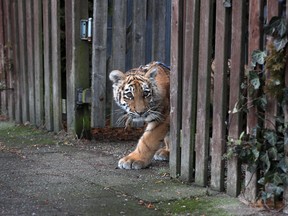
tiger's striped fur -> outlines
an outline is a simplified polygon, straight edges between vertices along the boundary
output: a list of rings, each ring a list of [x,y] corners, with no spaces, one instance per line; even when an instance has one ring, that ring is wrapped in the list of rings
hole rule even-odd
[[[152,62],[147,65],[132,69],[124,73],[118,70],[115,70],[110,73],[109,77],[113,84],[113,96],[116,103],[127,113],[121,118],[126,120],[126,125],[129,125],[133,121],[143,121],[147,123],[146,128],[142,136],[139,140],[136,148],[133,152],[119,160],[118,167],[122,169],[139,169],[147,167],[150,164],[153,157],[159,160],[168,160],[169,156],[169,134],[168,136],[170,120],[169,116],[170,110],[170,71],[168,67],[161,63],[157,62]],[[164,148],[160,148],[161,140],[164,140],[165,146]]]

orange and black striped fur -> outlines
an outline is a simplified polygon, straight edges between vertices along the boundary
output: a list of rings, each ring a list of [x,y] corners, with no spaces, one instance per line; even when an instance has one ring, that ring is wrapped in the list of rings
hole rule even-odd
[[[113,83],[113,94],[115,102],[127,113],[121,118],[125,120],[127,125],[134,121],[143,121],[147,123],[145,131],[139,140],[136,148],[133,152],[119,160],[118,167],[122,169],[141,169],[146,167],[150,164],[153,157],[157,160],[169,160],[169,126],[170,120],[169,116],[170,112],[170,71],[168,67],[161,63],[157,62],[151,62],[149,64],[135,68],[124,73],[118,70],[111,71],[109,78]],[[165,147],[160,148],[161,143],[164,139]]]

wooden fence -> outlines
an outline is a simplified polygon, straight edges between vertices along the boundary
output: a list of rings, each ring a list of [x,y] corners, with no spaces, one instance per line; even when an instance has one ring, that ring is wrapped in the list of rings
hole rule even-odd
[[[186,181],[193,181],[197,184],[204,186],[209,185],[213,190],[221,191],[225,189],[230,196],[237,196],[240,192],[243,181],[240,161],[236,156],[225,162],[222,157],[227,147],[227,137],[238,139],[245,126],[248,133],[252,133],[252,129],[256,127],[258,119],[256,114],[257,110],[254,108],[250,110],[246,117],[240,113],[228,114],[228,110],[232,110],[236,103],[240,98],[240,87],[244,77],[245,65],[250,64],[252,50],[263,49],[265,41],[263,27],[274,16],[288,15],[288,11],[284,1],[273,0],[263,1],[202,1],[198,0],[190,1],[172,0],[171,39],[171,85],[170,89],[171,103],[171,143],[170,168],[172,176],[178,176]],[[250,201],[255,201],[259,194],[257,182],[259,178],[256,173],[251,173],[245,169],[245,197]],[[265,116],[273,116],[268,122],[275,123],[276,103],[274,99],[269,98]],[[215,60],[214,85],[211,85],[211,58]],[[231,65],[229,77],[227,73],[227,60],[231,58]],[[287,187],[284,196],[287,202]],[[213,99],[213,108],[209,105]],[[272,126],[265,124],[266,129]],[[215,90],[211,96],[211,88]],[[287,147],[286,149],[286,162],[287,158]]]
[[[9,115],[9,119],[21,123],[29,122],[37,126],[43,126],[48,130],[57,132],[64,128],[64,119],[67,123],[67,130],[76,133],[80,136],[89,136],[90,127],[105,127],[107,116],[111,116],[111,123],[114,127],[117,116],[114,111],[118,108],[111,101],[111,84],[107,78],[108,72],[116,68],[124,71],[132,67],[142,65],[152,60],[156,60],[171,64],[171,150],[170,163],[171,175],[203,186],[210,185],[212,189],[219,191],[226,190],[229,195],[236,196],[240,193],[241,176],[240,161],[235,157],[225,163],[222,157],[226,150],[227,136],[237,139],[242,131],[244,119],[248,129],[253,127],[258,123],[252,110],[245,120],[238,112],[230,119],[228,131],[226,124],[228,110],[232,110],[240,95],[240,85],[244,75],[244,65],[250,62],[251,51],[263,47],[263,22],[280,13],[288,14],[279,4],[278,0],[257,1],[233,1],[230,7],[230,1],[218,0],[214,1],[186,0],[93,0],[73,0],[69,1],[49,0],[0,0],[0,102],[1,114]],[[80,20],[93,17],[93,34],[91,43],[80,39]],[[246,194],[249,200],[254,200],[257,195],[257,176],[246,171]],[[215,58],[214,84],[211,86],[211,58]],[[230,79],[227,78],[227,58],[231,59]],[[212,86],[217,94],[210,95]],[[213,96],[213,109],[209,106]],[[231,91],[227,92],[229,84]]]

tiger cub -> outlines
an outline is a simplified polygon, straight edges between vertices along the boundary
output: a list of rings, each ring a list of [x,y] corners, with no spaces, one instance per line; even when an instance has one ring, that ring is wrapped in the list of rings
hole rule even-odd
[[[139,140],[136,149],[128,155],[119,160],[118,167],[122,169],[141,169],[149,166],[153,157],[157,160],[169,160],[169,140],[170,110],[170,68],[159,62],[152,62],[147,65],[132,69],[124,73],[118,70],[114,70],[110,73],[109,77],[113,84],[113,97],[116,102],[126,113],[124,117],[126,120],[126,125],[128,125],[132,122],[143,121],[147,124],[145,131]],[[161,141],[164,140],[165,146],[160,149]]]

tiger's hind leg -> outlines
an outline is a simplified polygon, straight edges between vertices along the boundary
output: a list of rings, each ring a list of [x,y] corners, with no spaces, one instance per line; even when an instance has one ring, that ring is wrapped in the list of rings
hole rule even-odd
[[[164,142],[165,146],[161,148],[155,153],[154,158],[155,160],[164,161],[169,161],[170,147],[170,141],[169,132],[168,132],[164,139]]]

